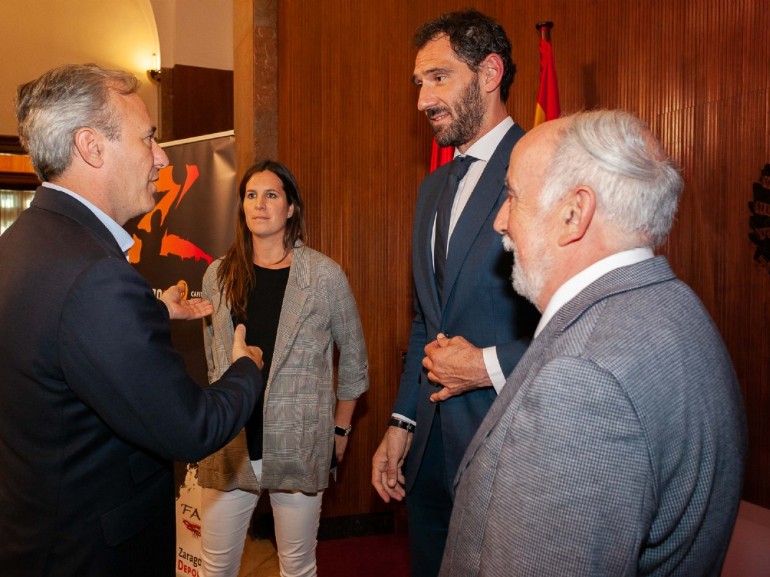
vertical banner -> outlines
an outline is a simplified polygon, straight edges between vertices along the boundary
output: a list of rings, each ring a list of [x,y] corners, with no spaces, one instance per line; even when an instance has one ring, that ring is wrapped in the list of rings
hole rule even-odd
[[[212,260],[223,255],[232,241],[237,207],[235,141],[233,131],[195,138],[161,144],[169,158],[169,165],[161,170],[157,186],[156,205],[150,212],[127,223],[125,229],[134,236],[135,244],[129,253],[129,260],[148,281],[157,295],[170,286],[181,283],[185,286],[188,298],[200,297],[203,274]],[[177,534],[176,575],[202,577],[200,547],[200,489],[197,483],[197,464],[175,463]],[[175,347],[183,355],[189,372],[202,385],[207,384],[207,370],[203,345],[201,321],[172,321],[172,339]]]

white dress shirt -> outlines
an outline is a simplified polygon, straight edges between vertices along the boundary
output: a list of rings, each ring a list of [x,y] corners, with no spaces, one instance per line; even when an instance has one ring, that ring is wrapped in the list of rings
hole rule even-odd
[[[613,270],[640,262],[653,257],[654,253],[648,246],[624,251],[614,254],[598,261],[571,278],[558,288],[550,300],[543,313],[535,332],[535,338],[548,323],[555,313],[584,289],[596,280]]]

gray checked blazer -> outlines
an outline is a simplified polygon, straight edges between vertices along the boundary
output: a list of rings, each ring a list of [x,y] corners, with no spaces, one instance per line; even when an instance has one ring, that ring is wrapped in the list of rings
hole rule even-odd
[[[612,271],[597,280],[557,312],[520,361],[467,450],[456,479],[456,498],[441,573],[442,577],[495,576],[719,576],[739,504],[746,451],[746,423],[739,386],[728,353],[710,317],[695,294],[673,274],[663,256]]]
[[[264,408],[263,476],[259,485],[250,465],[244,430],[224,448],[199,463],[199,481],[201,486],[223,490],[238,488],[246,490],[279,489],[314,493],[328,486],[334,443],[334,414],[336,399],[334,387],[333,349],[336,343],[339,353],[337,396],[344,400],[356,399],[368,389],[368,364],[363,332],[355,301],[346,277],[340,266],[327,256],[299,244],[294,249],[293,257],[280,317],[271,369],[266,386]],[[215,381],[229,367],[234,330],[230,309],[222,298],[215,279],[221,259],[211,263],[204,275],[202,289],[203,297],[212,301],[214,314],[204,320],[204,342],[207,358],[209,382]]]

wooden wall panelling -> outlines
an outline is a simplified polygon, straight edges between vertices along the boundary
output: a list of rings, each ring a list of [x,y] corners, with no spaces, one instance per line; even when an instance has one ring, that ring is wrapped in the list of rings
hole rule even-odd
[[[399,341],[394,323],[408,318],[405,302],[411,298],[403,263],[408,261],[408,240],[414,192],[402,183],[412,180],[416,162],[399,154],[402,140],[414,140],[393,117],[401,105],[399,93],[388,90],[397,74],[402,82],[409,75],[389,63],[393,55],[403,53],[404,34],[392,34],[394,26],[403,29],[405,10],[388,11],[388,19],[365,3],[335,3],[307,4],[279,3],[279,156],[296,174],[305,196],[310,245],[333,257],[347,273],[361,313],[369,353],[371,388],[358,405],[348,456],[340,469],[338,482],[330,487],[325,498],[324,516],[333,516],[385,510],[370,486],[370,458],[382,434],[394,398],[395,380],[400,370],[400,349],[405,346],[403,330]]]
[[[161,74],[160,81],[157,87],[160,95],[159,118],[159,123],[157,135],[157,139],[162,142],[167,142],[175,140],[174,133],[174,105],[173,92],[174,86],[173,79],[174,67],[161,68]]]
[[[171,98],[173,99],[173,139],[180,139],[231,130],[234,126],[233,91],[233,71],[182,65],[178,64],[173,69],[173,85]]]
[[[0,189],[19,190],[33,190],[41,184],[34,171],[30,158],[22,147],[18,136],[12,135],[0,135]]]
[[[744,497],[755,503],[770,507],[770,330],[770,273],[753,260],[753,246],[748,240],[748,202],[762,166],[770,160],[770,48],[770,14],[759,0],[641,0],[632,3],[606,0],[548,0],[541,2],[478,0],[475,7],[496,17],[507,28],[519,70],[508,103],[509,112],[526,129],[531,128],[538,83],[539,61],[536,21],[554,20],[553,41],[563,112],[596,107],[625,108],[645,118],[683,168],[686,188],[672,236],[662,249],[679,275],[700,295],[726,340],[743,387],[752,442]],[[431,134],[425,118],[416,110],[417,93],[410,80],[414,59],[411,37],[418,24],[446,10],[466,7],[465,2],[388,0],[373,4],[342,0],[321,0],[317,3],[279,2],[278,155],[296,173],[307,200],[310,244],[337,260],[347,272],[361,311],[369,350],[372,387],[358,414],[350,453],[326,499],[324,516],[386,510],[370,487],[370,457],[380,439],[399,383],[400,351],[406,347],[411,315],[410,232],[417,187],[426,173]]]

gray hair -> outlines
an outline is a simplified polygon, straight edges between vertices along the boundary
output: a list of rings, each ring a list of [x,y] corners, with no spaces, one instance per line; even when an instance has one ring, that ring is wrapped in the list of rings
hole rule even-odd
[[[559,141],[547,171],[541,198],[542,208],[553,206],[566,192],[580,185],[590,186],[596,194],[597,212],[621,230],[632,235],[635,246],[660,246],[668,236],[683,187],[683,179],[675,162],[670,158],[644,122],[628,112],[601,110],[580,113],[567,117],[569,121],[559,136]]]
[[[114,90],[123,95],[135,93],[139,86],[138,80],[131,74],[123,71],[103,69],[94,64],[66,65],[50,70],[37,79],[19,86],[16,97],[16,113],[20,140],[30,155],[33,166],[41,180],[51,180],[61,175],[71,164],[74,154],[74,137],[79,128],[90,127],[104,134],[111,140],[120,139],[120,123],[109,103],[109,91]]]

